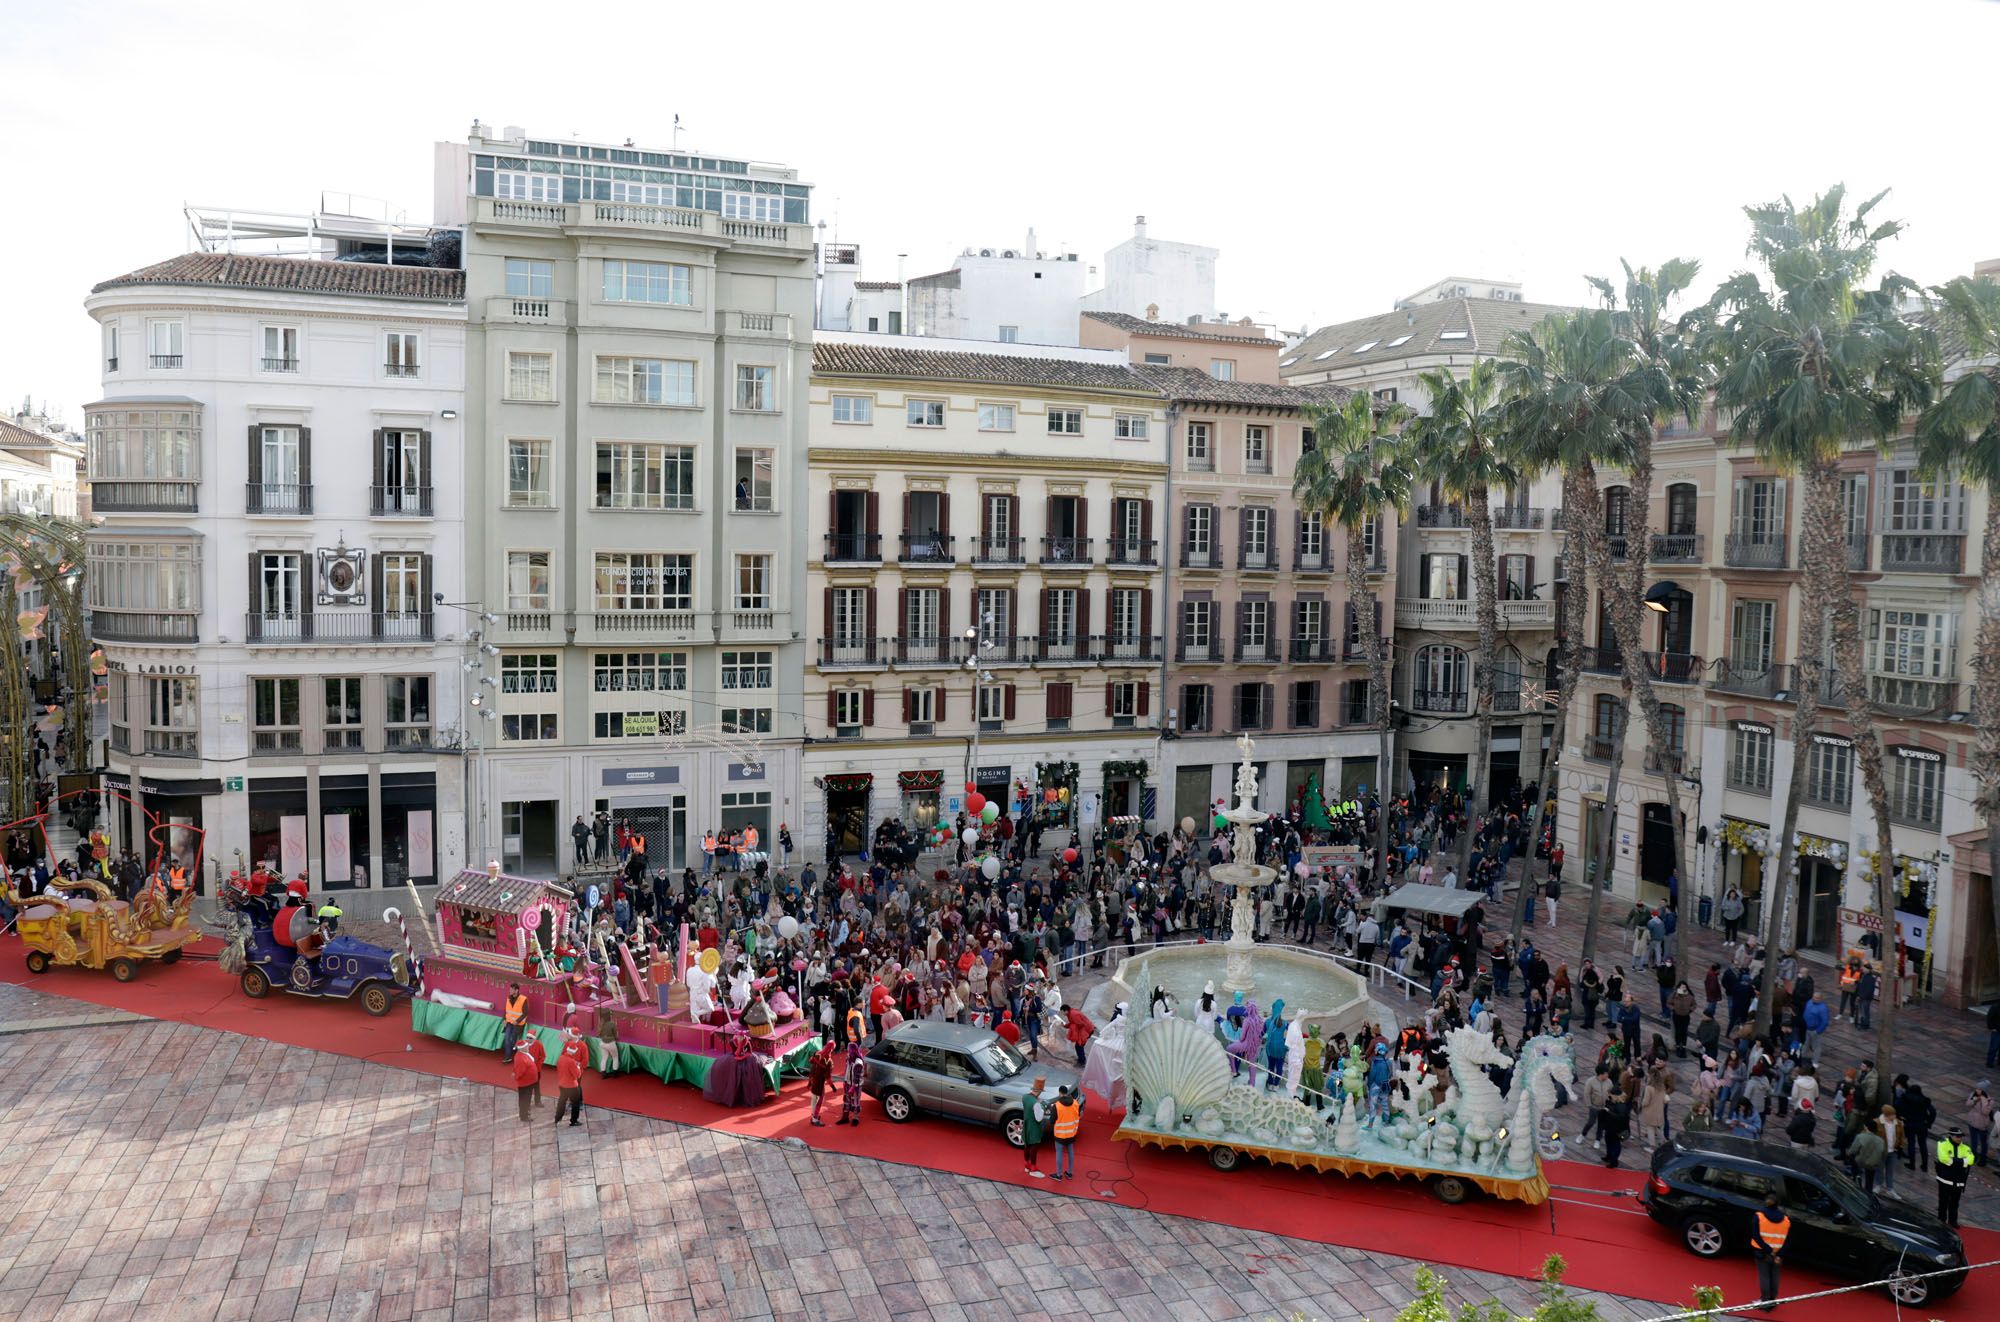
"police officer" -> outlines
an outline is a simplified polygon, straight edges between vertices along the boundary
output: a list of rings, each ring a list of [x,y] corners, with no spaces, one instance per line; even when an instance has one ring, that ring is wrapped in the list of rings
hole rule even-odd
[[[1780,1276],[1783,1252],[1790,1228],[1789,1219],[1775,1195],[1767,1195],[1764,1206],[1755,1213],[1751,1243],[1758,1271],[1760,1307],[1762,1311],[1773,1311],[1780,1294]]]
[[[343,912],[330,896],[318,909],[316,917],[320,925],[325,928],[329,935],[337,933]]]
[[[1938,1184],[1938,1217],[1953,1228],[1959,1226],[1959,1205],[1974,1164],[1974,1152],[1964,1141],[1964,1129],[1954,1124],[1949,1130],[1946,1137],[1938,1142],[1935,1154],[1936,1177]]]

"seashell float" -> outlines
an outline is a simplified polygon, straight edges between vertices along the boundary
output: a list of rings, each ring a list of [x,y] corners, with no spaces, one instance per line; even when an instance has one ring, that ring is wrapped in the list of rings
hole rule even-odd
[[[1163,1131],[1171,1131],[1177,1128],[1179,1110],[1174,1095],[1164,1095],[1154,1110],[1153,1122],[1156,1129]]]
[[[1227,1058],[1218,1039],[1189,1020],[1168,1017],[1141,1025],[1132,1035],[1126,1047],[1125,1075],[1129,1091],[1141,1098],[1162,1098],[1171,1106],[1199,1113],[1220,1103],[1231,1087]],[[1171,1123],[1160,1123],[1157,1127],[1170,1130]]]
[[[1305,1148],[1311,1148],[1317,1145],[1318,1137],[1317,1127],[1311,1126],[1297,1126],[1291,1132],[1290,1137],[1293,1145]]]

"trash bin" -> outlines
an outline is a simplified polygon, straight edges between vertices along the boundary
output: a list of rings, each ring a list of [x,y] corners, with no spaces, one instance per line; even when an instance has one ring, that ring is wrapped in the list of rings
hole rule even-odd
[[[1705,928],[1710,926],[1714,907],[1714,902],[1712,896],[1704,895],[1698,899],[1698,924]]]

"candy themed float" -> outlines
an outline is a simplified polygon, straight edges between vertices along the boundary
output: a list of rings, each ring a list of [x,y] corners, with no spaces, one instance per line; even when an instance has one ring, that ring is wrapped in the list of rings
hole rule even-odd
[[[629,940],[615,933],[593,935],[587,950],[572,950],[565,944],[578,898],[562,885],[503,873],[496,862],[485,871],[466,870],[438,890],[436,923],[437,951],[422,959],[422,989],[412,1002],[413,1028],[427,1035],[497,1052],[504,1038],[504,1008],[513,982],[527,1002],[527,1022],[554,1054],[566,1029],[579,1028],[589,1042],[593,1067],[604,1066],[609,1026],[623,1070],[642,1070],[668,1082],[686,1082],[710,1091],[717,1068],[732,1076],[747,1064],[761,1074],[765,1089],[750,1089],[758,1097],[775,1090],[785,1074],[802,1073],[820,1041],[787,997],[773,996],[771,1023],[750,1026],[722,992],[722,952],[665,949],[655,933]],[[732,1083],[724,1094],[743,1095]]]

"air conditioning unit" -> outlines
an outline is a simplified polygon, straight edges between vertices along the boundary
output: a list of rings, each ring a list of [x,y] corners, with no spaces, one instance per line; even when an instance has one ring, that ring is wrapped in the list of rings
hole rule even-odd
[[[989,258],[994,256],[994,250],[987,248],[979,249],[979,256]]]
[[[1015,258],[1019,255],[1016,250],[1008,249],[1001,253],[1003,258],[1011,259]]]

